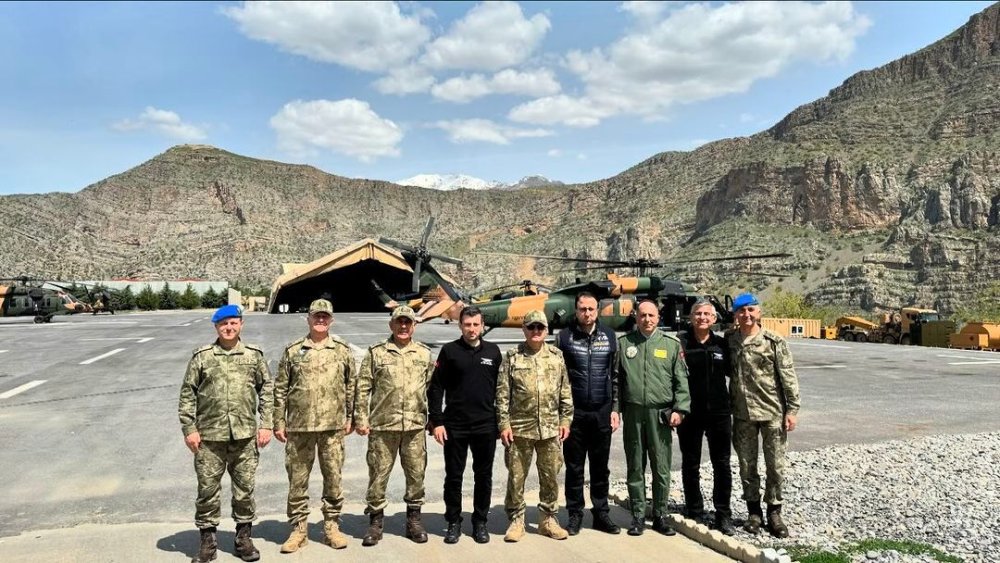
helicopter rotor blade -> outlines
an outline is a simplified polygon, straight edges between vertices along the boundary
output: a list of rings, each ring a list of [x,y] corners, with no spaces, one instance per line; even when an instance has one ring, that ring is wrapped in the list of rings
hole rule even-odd
[[[378,240],[380,243],[389,245],[401,250],[409,252],[416,253],[417,249],[408,244],[389,238],[380,236]]]
[[[709,262],[729,261],[774,258],[787,258],[793,255],[789,253],[773,253],[769,254],[745,255],[736,256],[715,257],[681,260],[671,260],[662,262],[665,264],[679,264],[686,263]]]
[[[427,243],[434,223],[434,216],[429,216],[422,233],[420,240],[419,248],[426,248]]]
[[[428,256],[436,260],[460,266],[465,262],[459,259],[446,256],[434,253],[428,253]]]
[[[414,293],[418,292],[420,287],[420,279],[422,267],[422,261],[418,258],[415,262],[414,266],[411,289]]]

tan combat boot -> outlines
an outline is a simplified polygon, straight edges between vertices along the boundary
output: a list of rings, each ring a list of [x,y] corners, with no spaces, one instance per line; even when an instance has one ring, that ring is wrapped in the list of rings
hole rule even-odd
[[[292,553],[305,546],[308,542],[308,522],[305,520],[301,520],[293,526],[292,530],[288,538],[282,545],[280,549],[281,553]]]
[[[522,515],[516,517],[511,521],[504,537],[504,542],[517,542],[522,539],[525,533],[524,517]]]
[[[339,530],[339,520],[331,518],[324,521],[324,533],[326,544],[335,549],[342,549],[347,547],[348,541],[347,537]]]
[[[541,535],[549,537],[553,539],[560,540],[566,539],[569,535],[565,529],[561,527],[554,515],[546,514],[542,514],[540,518],[538,532]]]

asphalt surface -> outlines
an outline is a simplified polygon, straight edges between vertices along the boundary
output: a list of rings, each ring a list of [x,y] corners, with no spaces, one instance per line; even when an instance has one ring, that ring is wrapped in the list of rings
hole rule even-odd
[[[215,338],[208,311],[57,317],[51,324],[35,325],[28,319],[3,319],[0,325],[0,466],[4,474],[4,495],[0,495],[0,539],[29,531],[65,528],[88,524],[177,523],[181,529],[192,521],[195,486],[191,455],[184,446],[177,417],[177,397],[182,374],[193,349]],[[1000,353],[812,340],[790,342],[800,380],[802,403],[798,429],[790,435],[789,448],[803,450],[838,443],[872,442],[922,435],[996,431],[1000,426],[997,402],[1000,397]],[[250,314],[245,321],[244,340],[262,345],[273,371],[283,346],[306,333],[304,315]],[[257,482],[257,503],[260,514],[283,514],[287,486],[281,445],[274,441],[262,453]],[[388,334],[386,314],[337,314],[332,331],[356,346],[356,354]],[[343,481],[348,504],[361,504],[367,486],[366,440],[354,434],[347,439]],[[427,502],[440,502],[444,469],[439,446],[428,439]],[[416,337],[436,348],[459,335],[456,325],[427,324],[418,326]],[[494,517],[502,525],[502,498],[507,473],[499,456],[494,470]],[[612,481],[626,474],[619,432],[612,450]],[[517,340],[521,331],[500,328],[489,335],[505,349]],[[390,481],[389,502],[401,501],[404,480],[397,466]],[[311,492],[316,506],[320,480],[318,470],[314,470]],[[471,499],[471,474],[466,477],[466,499]],[[526,488],[538,489],[533,475]]]

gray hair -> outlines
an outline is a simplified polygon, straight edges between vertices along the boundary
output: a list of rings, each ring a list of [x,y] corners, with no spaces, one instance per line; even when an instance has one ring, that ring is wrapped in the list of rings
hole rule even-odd
[[[690,309],[690,315],[693,315],[696,310],[704,306],[711,307],[712,311],[718,316],[718,312],[716,311],[715,306],[710,300],[704,297],[700,297],[693,303]]]

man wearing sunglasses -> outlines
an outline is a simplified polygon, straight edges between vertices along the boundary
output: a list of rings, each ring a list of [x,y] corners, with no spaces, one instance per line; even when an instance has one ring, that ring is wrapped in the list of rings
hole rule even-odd
[[[504,539],[508,542],[518,542],[525,533],[524,516],[525,512],[524,485],[533,455],[537,455],[537,466],[540,492],[538,533],[556,539],[566,539],[569,533],[558,524],[558,476],[563,461],[560,446],[569,435],[573,414],[572,396],[562,352],[556,347],[545,343],[548,325],[545,313],[534,309],[525,315],[522,322],[525,341],[505,353],[498,377],[496,397],[498,425],[501,439],[506,449],[505,460],[509,471],[505,507],[510,523]]]

